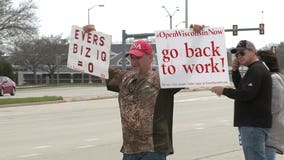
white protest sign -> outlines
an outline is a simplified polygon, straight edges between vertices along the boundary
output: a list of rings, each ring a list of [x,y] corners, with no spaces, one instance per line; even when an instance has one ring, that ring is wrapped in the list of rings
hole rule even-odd
[[[156,31],[155,34],[159,73],[161,86],[163,88],[195,87],[206,87],[220,85],[227,85],[230,83],[229,78],[229,74],[227,58],[227,52],[225,44],[225,33],[224,28],[205,28],[200,32],[195,32],[191,29],[173,30]]]
[[[100,32],[94,31],[90,32],[86,32],[81,28],[77,26],[72,26],[69,48],[67,64],[68,68],[72,69],[89,74],[107,79],[109,76],[108,71],[110,60],[111,36]]]

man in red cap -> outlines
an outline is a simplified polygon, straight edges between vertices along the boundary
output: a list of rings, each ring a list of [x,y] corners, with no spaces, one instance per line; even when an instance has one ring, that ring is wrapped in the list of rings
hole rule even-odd
[[[173,153],[172,127],[173,119],[173,110],[174,94],[182,89],[160,89],[160,83],[159,76],[157,71],[153,71],[152,67],[153,57],[154,59],[153,50],[151,44],[144,40],[137,40],[132,45],[130,49],[125,56],[129,56],[131,61],[131,69],[129,70],[114,69],[110,68],[109,71],[109,78],[106,82],[108,90],[114,91],[119,93],[118,99],[120,108],[123,138],[123,144],[121,150],[123,154],[123,160],[166,160],[166,156]],[[88,31],[94,29],[94,26],[85,26],[83,30]],[[195,31],[203,29],[199,24],[192,27],[196,30]]]
[[[124,153],[123,160],[165,160],[167,155],[173,153],[172,138],[172,124],[173,106],[174,94],[181,89],[169,89],[165,90],[160,88],[159,77],[158,72],[152,70],[153,52],[151,45],[147,42],[143,40],[138,40],[132,44],[132,46],[125,56],[130,56],[131,62],[131,70],[110,69],[109,73],[110,77],[107,81],[107,86],[108,90],[117,91],[120,93],[118,98],[121,112],[121,117],[123,136],[123,145],[120,152]]]

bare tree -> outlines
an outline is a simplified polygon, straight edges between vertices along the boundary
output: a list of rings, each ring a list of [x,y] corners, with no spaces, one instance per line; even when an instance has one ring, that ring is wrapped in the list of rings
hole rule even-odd
[[[63,63],[64,61],[68,61],[66,59],[68,51],[68,48],[67,39],[62,39],[60,35],[59,36],[55,36],[51,35],[51,36],[42,38],[42,41],[46,41],[45,42],[43,45],[43,49],[41,55],[45,56],[44,57],[44,63],[43,63],[45,67],[49,73],[51,80],[51,82],[54,82],[55,76],[54,76],[56,71],[58,70]]]
[[[37,84],[37,72],[40,68],[43,62],[43,58],[45,58],[41,55],[43,48],[44,50],[44,41],[40,39],[32,39],[34,40],[24,41],[20,41],[15,43],[16,45],[15,53],[14,51],[11,56],[13,57],[13,63],[21,66],[33,72],[34,76],[34,83]]]
[[[36,16],[35,11],[37,8],[33,2],[33,0],[28,0],[20,2],[18,6],[14,8],[12,1],[10,0],[0,0],[0,45],[6,43],[23,38],[24,39],[31,37],[36,34],[37,34],[37,28],[38,20]]]
[[[54,75],[57,70],[62,64],[63,61],[66,61],[67,51],[68,53],[68,47],[67,40],[65,39],[61,39],[61,36],[51,36],[49,37],[43,37],[39,39],[35,39],[28,41],[20,41],[16,43],[17,48],[16,46],[15,52],[12,53],[13,64],[17,64],[33,72],[35,81],[34,83],[37,84],[37,73],[39,70],[46,71],[49,73],[52,82],[54,82]]]

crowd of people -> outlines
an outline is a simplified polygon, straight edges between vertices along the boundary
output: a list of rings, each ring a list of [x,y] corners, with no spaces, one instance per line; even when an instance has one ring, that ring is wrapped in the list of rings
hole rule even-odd
[[[275,160],[275,152],[283,154],[283,147],[284,143],[283,139],[284,127],[284,119],[278,115],[284,113],[284,103],[283,95],[284,97],[283,79],[280,75],[280,70],[277,58],[275,54],[268,50],[261,50],[257,51],[253,43],[247,40],[243,40],[238,43],[237,47],[231,50],[231,53],[235,54],[235,58],[232,65],[232,79],[234,84],[234,88],[229,88],[218,86],[211,88],[211,91],[219,95],[224,95],[235,100],[234,103],[234,126],[238,128],[240,136],[240,144],[242,144],[245,160]],[[249,67],[244,76],[240,75],[239,67],[242,65]]]
[[[284,123],[284,82],[281,76],[277,57],[272,53],[265,50],[261,51],[257,51],[253,43],[247,40],[243,40],[238,43],[237,47],[232,49],[231,53],[236,55],[232,65],[232,77],[235,88],[228,88],[221,86],[212,87],[210,90],[219,96],[224,95],[230,98],[234,99],[234,126],[238,128],[240,136],[240,143],[243,148],[244,156],[246,160],[275,160],[275,153],[283,154],[284,148]],[[151,44],[144,40],[137,40],[132,45],[126,56],[129,56],[131,61],[131,69],[125,70],[109,68],[109,79],[106,80],[107,89],[111,91],[118,92],[118,99],[120,110],[123,138],[123,142],[121,150],[123,154],[123,160],[165,160],[168,155],[173,154],[173,137],[172,133],[173,123],[174,95],[183,88],[164,89],[160,87],[160,82],[158,72],[152,69],[153,51]],[[190,25],[194,32],[200,32],[204,27],[204,25]],[[241,65],[249,67],[244,76],[240,74],[239,68]],[[83,28],[87,32],[95,30],[94,25],[88,25]]]

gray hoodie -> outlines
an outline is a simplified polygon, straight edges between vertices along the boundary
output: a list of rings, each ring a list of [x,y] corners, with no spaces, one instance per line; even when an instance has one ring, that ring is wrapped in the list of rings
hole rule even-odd
[[[282,154],[284,153],[284,81],[283,77],[280,76],[283,76],[277,73],[272,73],[271,78],[272,76],[272,107],[271,105],[273,119],[272,120],[272,127],[269,132],[268,137],[268,141],[267,139],[266,145],[275,148],[277,153]]]

